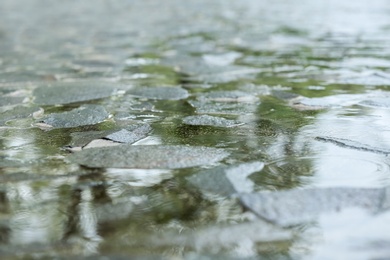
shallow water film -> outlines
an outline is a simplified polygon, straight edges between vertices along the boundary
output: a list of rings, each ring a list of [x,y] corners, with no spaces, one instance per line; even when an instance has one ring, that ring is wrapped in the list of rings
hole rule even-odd
[[[386,0],[334,1],[197,0],[135,1],[94,0],[90,1],[1,0],[0,8],[0,259],[212,259],[390,259],[390,6]]]

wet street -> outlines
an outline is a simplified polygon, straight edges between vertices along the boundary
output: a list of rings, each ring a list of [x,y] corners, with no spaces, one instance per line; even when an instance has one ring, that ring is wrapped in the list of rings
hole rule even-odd
[[[133,1],[96,0],[92,1],[1,0],[0,8],[0,259],[100,259],[205,259],[389,259],[390,253],[390,3],[385,0],[334,1],[199,0]]]

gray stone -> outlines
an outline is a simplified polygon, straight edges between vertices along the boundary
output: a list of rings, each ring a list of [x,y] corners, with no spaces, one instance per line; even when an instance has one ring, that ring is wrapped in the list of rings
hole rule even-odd
[[[388,96],[389,97],[385,97],[379,98],[379,97],[366,100],[364,100],[358,104],[365,106],[379,108],[390,108],[390,97]]]
[[[148,133],[152,130],[151,126],[148,124],[132,124],[123,128],[117,128],[109,130],[103,131],[95,131],[77,132],[71,133],[72,140],[69,145],[71,147],[82,147],[94,140],[103,138],[106,139],[121,143],[133,143],[141,139],[146,137]]]
[[[72,103],[92,100],[99,99],[111,96],[118,87],[117,85],[109,82],[103,82],[93,81],[85,82],[79,81],[81,82],[60,82],[48,85],[44,85],[40,86],[33,91],[34,97],[35,97],[34,102],[41,105],[50,105],[67,104]]]
[[[196,109],[196,113],[203,114],[213,114],[236,115],[244,115],[252,113],[256,110],[257,106],[256,104],[249,103],[227,102],[219,102],[206,100],[206,101],[193,100],[189,100],[188,103]]]
[[[319,137],[315,137],[315,140],[334,144],[341,147],[358,150],[363,151],[371,152],[381,154],[389,155],[390,153],[390,149],[387,149],[379,147],[374,147],[367,144],[361,143],[356,141],[343,138],[330,137],[324,136],[317,136]]]
[[[222,127],[232,127],[237,126],[243,124],[234,120],[230,120],[220,117],[211,116],[207,115],[200,115],[198,116],[190,116],[183,118],[183,123],[189,125],[209,126]]]
[[[194,146],[179,146],[147,145],[143,146],[121,145],[119,146],[87,149],[76,153],[70,156],[69,160],[75,163],[94,168],[123,168],[146,169],[171,169],[192,167],[213,164],[223,159],[229,155],[229,153],[222,149]]]
[[[249,176],[254,173],[262,170],[265,164],[261,162],[250,162],[248,163],[243,163],[238,165],[230,166],[223,166],[201,171],[187,178],[190,184],[196,187],[204,193],[208,193],[217,194],[224,196],[230,196],[236,193],[243,192],[252,192],[253,190],[254,183],[247,178]]]
[[[299,224],[315,220],[320,214],[327,213],[336,212],[343,209],[355,207],[364,209],[374,213],[382,210],[386,200],[388,201],[386,190],[384,189],[366,188],[325,188],[323,189],[294,190],[275,192],[265,192],[241,194],[239,198],[242,204],[247,208],[252,211],[260,217],[283,226],[287,226]]]
[[[141,139],[146,137],[148,133],[152,130],[150,126],[151,125],[145,124],[141,125],[138,125],[138,127],[132,130],[123,129],[110,134],[103,138],[108,139],[117,142],[130,144],[135,142]]]
[[[5,125],[7,121],[16,119],[20,119],[25,118],[32,117],[33,113],[37,112],[41,109],[40,108],[35,106],[29,107],[21,106],[17,106],[10,110],[0,113],[0,125]]]
[[[165,100],[175,100],[186,99],[189,95],[188,91],[180,87],[140,87],[128,91],[127,93],[137,97],[150,99]]]
[[[110,116],[103,106],[95,105],[84,105],[79,108],[69,111],[61,113],[54,113],[47,116],[41,121],[45,124],[54,128],[69,128],[88,125],[93,125],[101,122]]]

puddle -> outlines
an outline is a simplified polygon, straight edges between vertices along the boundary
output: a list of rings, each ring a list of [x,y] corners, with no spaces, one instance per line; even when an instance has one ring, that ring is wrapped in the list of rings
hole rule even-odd
[[[162,4],[154,1],[118,2],[104,0],[52,3],[46,1],[2,0],[0,7],[0,258],[88,258],[214,259],[385,259],[389,254],[390,239],[386,227],[389,221],[390,149],[390,66],[389,8],[386,0],[336,1],[304,1],[299,4],[283,1],[188,1],[168,0]]]

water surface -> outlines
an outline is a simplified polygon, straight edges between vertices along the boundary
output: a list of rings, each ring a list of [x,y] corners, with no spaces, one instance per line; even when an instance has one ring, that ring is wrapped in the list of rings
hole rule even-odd
[[[0,8],[0,255],[3,259],[93,257],[100,255],[115,259],[127,258],[186,259],[384,259],[390,255],[389,219],[390,89],[390,8],[386,0],[332,1],[175,1],[77,1],[55,2],[47,0],[2,0]]]

